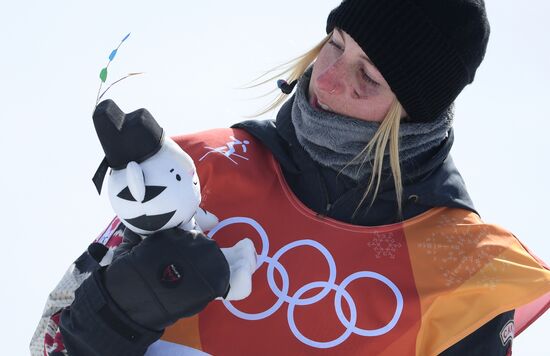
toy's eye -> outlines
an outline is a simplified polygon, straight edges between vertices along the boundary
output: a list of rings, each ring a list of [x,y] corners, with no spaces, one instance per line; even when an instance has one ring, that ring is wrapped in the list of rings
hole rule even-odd
[[[179,181],[181,181],[181,176],[178,174],[176,174],[176,179]]]
[[[126,187],[116,195],[118,197],[125,200],[132,201],[136,201],[134,197],[132,196],[130,191],[128,187]]]
[[[146,186],[146,190],[145,195],[143,202],[144,203],[150,200],[151,200],[162,193],[166,188],[165,186]]]
[[[143,201],[141,202],[144,203],[151,200],[163,192],[166,188],[167,187],[161,186],[146,186],[145,196]],[[134,197],[132,196],[130,191],[128,187],[126,187],[116,195],[118,197],[125,200],[132,201],[136,201]]]

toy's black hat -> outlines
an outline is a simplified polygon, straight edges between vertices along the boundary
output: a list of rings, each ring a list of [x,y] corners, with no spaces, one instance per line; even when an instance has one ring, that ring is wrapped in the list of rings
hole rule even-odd
[[[125,168],[128,163],[132,161],[139,163],[145,160],[158,152],[162,145],[163,137],[163,129],[158,124],[151,114],[145,109],[140,109],[126,114],[116,105],[114,101],[108,99],[98,104],[93,114],[93,118],[95,129],[105,153],[105,157],[96,172],[92,180],[100,194],[105,174],[106,174],[108,167],[116,170]]]

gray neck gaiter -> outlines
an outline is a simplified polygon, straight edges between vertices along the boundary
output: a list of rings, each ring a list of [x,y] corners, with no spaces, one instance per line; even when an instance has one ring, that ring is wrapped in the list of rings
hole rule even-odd
[[[359,182],[372,175],[372,165],[368,160],[364,165],[362,159],[354,159],[363,150],[373,137],[380,124],[376,122],[362,120],[338,114],[314,109],[310,104],[308,98],[308,89],[312,68],[311,66],[299,80],[292,109],[292,120],[298,141],[313,160],[322,165],[333,169]],[[429,150],[439,145],[447,136],[453,120],[453,104],[441,116],[430,122],[401,122],[399,132],[399,155],[401,163],[412,160]],[[384,157],[383,172],[389,171],[389,151],[387,147]]]

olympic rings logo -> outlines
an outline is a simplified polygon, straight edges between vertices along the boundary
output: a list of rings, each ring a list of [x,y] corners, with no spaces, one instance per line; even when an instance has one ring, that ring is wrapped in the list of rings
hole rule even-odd
[[[336,264],[331,254],[323,245],[316,241],[308,239],[294,241],[280,248],[272,257],[268,257],[269,247],[269,240],[266,232],[261,225],[251,218],[241,217],[233,217],[222,221],[207,234],[211,238],[221,229],[230,225],[242,223],[249,225],[255,229],[261,238],[262,244],[262,249],[257,261],[257,269],[264,263],[268,263],[267,272],[267,281],[271,290],[278,298],[274,305],[262,312],[256,313],[248,313],[238,310],[228,301],[223,301],[224,305],[233,315],[246,320],[258,320],[266,318],[275,313],[284,303],[288,303],[287,316],[288,324],[294,336],[304,344],[318,348],[332,348],[344,342],[352,333],[362,336],[371,337],[383,335],[393,329],[400,318],[403,308],[403,297],[397,286],[388,278],[378,273],[370,271],[361,271],[353,273],[344,279],[339,285],[335,283],[336,277]],[[386,285],[394,294],[397,302],[395,311],[390,321],[385,325],[377,329],[363,329],[356,326],[357,318],[357,310],[353,299],[345,288],[352,282],[361,278],[369,278],[377,280]],[[323,299],[331,290],[335,291],[334,307],[338,318],[346,329],[344,333],[334,340],[324,342],[312,340],[299,331],[294,320],[294,311],[297,306],[311,305]],[[327,281],[319,281],[308,283],[297,290],[292,296],[288,295],[289,285],[289,277],[287,271],[279,261],[282,255],[290,250],[302,246],[309,246],[318,250],[325,258],[329,267],[329,276]],[[344,314],[342,308],[342,298],[346,299],[350,312],[349,320]],[[276,285],[274,277],[274,269],[278,272],[282,280],[282,290]],[[308,291],[321,288],[320,292],[310,298],[300,298]]]

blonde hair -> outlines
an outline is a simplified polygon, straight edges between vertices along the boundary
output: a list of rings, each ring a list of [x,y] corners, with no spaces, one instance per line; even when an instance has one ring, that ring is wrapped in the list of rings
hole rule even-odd
[[[374,136],[364,149],[353,159],[348,164],[361,161],[361,167],[368,162],[372,162],[373,169],[368,186],[353,214],[354,218],[358,211],[371,191],[373,191],[372,198],[369,205],[369,209],[374,202],[380,186],[384,155],[389,142],[389,149],[390,163],[396,194],[399,216],[402,220],[402,195],[403,191],[399,155],[399,129],[403,108],[396,98],[395,98]],[[277,71],[277,74],[256,84],[247,87],[250,88],[264,84],[287,75],[286,79],[288,83],[298,80],[306,70],[315,60],[323,47],[330,38],[332,34],[331,32],[320,42],[314,47],[302,55],[270,70],[260,77],[256,79],[256,81],[263,77],[269,73]],[[283,103],[287,99],[287,94],[280,92],[274,100],[267,107],[251,117],[257,117],[275,109]],[[286,67],[286,69],[280,69]]]
[[[368,208],[370,208],[374,202],[380,185],[382,169],[383,167],[384,154],[389,142],[389,149],[390,163],[396,195],[399,216],[402,220],[402,195],[403,191],[400,164],[399,155],[399,129],[403,108],[395,98],[386,115],[375,134],[367,145],[348,165],[359,160],[362,161],[360,167],[368,161],[372,161],[372,174],[369,180],[368,186],[360,202],[354,212],[353,216],[355,216],[358,210],[374,187],[372,198]]]

